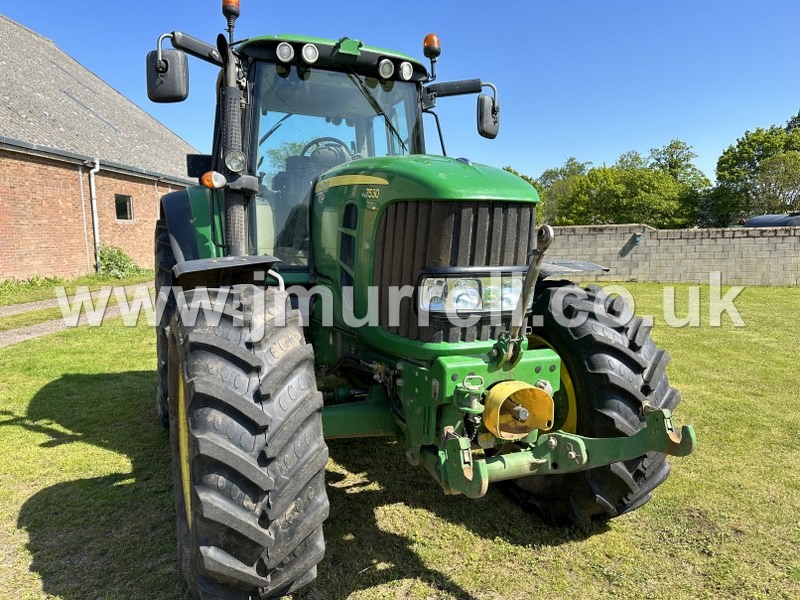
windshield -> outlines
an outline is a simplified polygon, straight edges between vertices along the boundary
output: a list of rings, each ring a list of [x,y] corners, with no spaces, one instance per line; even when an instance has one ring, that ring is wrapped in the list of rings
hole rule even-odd
[[[309,215],[312,187],[319,175],[337,165],[361,158],[421,153],[421,124],[416,83],[400,81],[382,81],[350,72],[321,70],[306,68],[301,72],[294,66],[258,63],[253,102],[254,121],[252,138],[254,165],[260,184],[252,216],[252,251],[257,254],[271,254],[281,259],[286,266],[304,266],[308,264],[310,247]]]

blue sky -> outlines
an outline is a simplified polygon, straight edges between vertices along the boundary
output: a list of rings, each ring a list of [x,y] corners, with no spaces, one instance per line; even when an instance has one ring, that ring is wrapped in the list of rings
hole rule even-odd
[[[442,99],[438,107],[450,154],[498,166],[511,165],[521,172],[537,177],[545,168],[561,165],[570,156],[596,164],[611,163],[625,150],[647,151],[678,137],[694,147],[698,166],[712,178],[719,153],[747,130],[783,123],[800,110],[800,4],[795,0],[556,1],[541,2],[471,1],[337,2],[242,0],[242,15],[237,24],[237,39],[263,33],[297,33],[334,38],[347,36],[421,57],[421,40],[430,30],[439,34],[444,49],[438,68],[439,80],[479,77],[499,86],[502,128],[496,141],[483,140],[475,130],[475,97]],[[143,59],[163,31],[179,30],[212,42],[224,26],[219,0],[141,0],[122,2],[31,0],[27,2],[3,2],[0,12],[56,42],[58,46],[200,150],[209,151],[216,69],[190,58],[191,98],[181,105],[156,105],[147,101]]]

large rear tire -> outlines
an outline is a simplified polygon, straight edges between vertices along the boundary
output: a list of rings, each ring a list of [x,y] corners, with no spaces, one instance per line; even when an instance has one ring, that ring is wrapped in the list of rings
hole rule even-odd
[[[562,359],[561,389],[556,396],[556,428],[591,437],[605,438],[631,436],[644,426],[645,414],[649,407],[673,410],[681,399],[678,391],[669,385],[665,370],[670,357],[666,351],[657,348],[649,334],[652,324],[632,316],[624,299],[619,296],[607,296],[598,285],[582,289],[569,282],[546,282],[540,282],[532,313],[543,317],[543,326],[534,327],[528,346],[552,347]],[[531,476],[504,483],[505,490],[524,507],[535,512],[548,522],[559,525],[607,520],[638,508],[650,499],[653,489],[665,481],[669,473],[669,465],[662,453],[650,453],[640,458],[578,473],[549,476]]]
[[[329,453],[323,439],[321,416],[322,398],[315,385],[313,349],[304,342],[299,313],[289,309],[285,292],[267,289],[263,311],[255,299],[262,292],[251,286],[234,286],[228,295],[218,323],[201,311],[193,325],[182,321],[181,309],[174,313],[169,330],[169,412],[179,560],[192,596],[203,600],[212,598],[239,599],[281,597],[315,579],[317,564],[325,554],[322,526],[329,509],[323,475]],[[186,305],[191,305],[202,292],[192,290],[184,294]],[[212,300],[220,290],[207,290]]]

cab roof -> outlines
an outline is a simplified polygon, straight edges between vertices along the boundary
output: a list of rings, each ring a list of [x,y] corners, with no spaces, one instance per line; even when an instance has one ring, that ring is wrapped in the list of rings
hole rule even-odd
[[[295,62],[299,61],[300,51],[304,44],[315,44],[321,53],[316,65],[321,67],[334,66],[375,67],[380,59],[388,58],[397,64],[406,60],[412,65],[414,74],[412,81],[429,81],[427,69],[422,62],[408,55],[394,51],[366,45],[362,41],[344,37],[337,40],[290,34],[266,35],[246,39],[236,45],[236,50],[245,55],[264,60],[276,60],[275,49],[281,42],[287,42],[295,48]]]

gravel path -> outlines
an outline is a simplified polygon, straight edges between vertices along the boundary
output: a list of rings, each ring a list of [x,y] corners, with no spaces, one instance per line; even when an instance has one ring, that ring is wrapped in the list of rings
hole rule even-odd
[[[0,317],[11,316],[28,312],[59,307],[57,299],[51,299],[33,302],[0,306]],[[144,283],[131,285],[125,287],[126,294],[129,294],[136,290],[140,285],[146,285],[151,288],[153,287],[152,283]],[[96,299],[99,291],[90,292],[91,297]],[[75,297],[75,299],[86,298],[85,294]]]
[[[16,329],[0,332],[0,348],[48,335],[72,328],[67,326],[62,319],[56,319]],[[104,320],[116,317],[120,314],[119,307],[115,306],[106,310],[104,314]],[[86,325],[86,317],[81,313],[77,327]]]
[[[69,328],[62,319],[56,319],[24,327],[0,332],[0,348],[59,332]],[[47,300],[0,307],[0,316],[11,316],[32,311],[59,307],[57,299]],[[105,310],[104,319],[113,318],[120,315],[120,310],[116,305]],[[125,287],[126,295],[130,296],[142,283]],[[83,326],[87,323],[85,314],[81,313],[77,326]],[[96,298],[98,292],[92,292],[91,297]],[[84,296],[74,298],[86,298]]]
[[[16,304],[0,307],[0,317],[12,316],[33,311],[57,307],[57,300],[54,299],[50,300],[46,300],[21,304]]]

